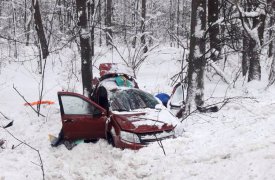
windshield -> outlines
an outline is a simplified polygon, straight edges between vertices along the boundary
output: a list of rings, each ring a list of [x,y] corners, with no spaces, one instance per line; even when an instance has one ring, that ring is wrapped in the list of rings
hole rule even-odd
[[[117,91],[118,92],[114,93],[112,98],[111,99],[111,109],[114,111],[129,111],[137,109],[150,108],[154,109],[158,102],[154,97],[154,96],[150,94],[145,92],[138,89],[129,89],[125,90]]]

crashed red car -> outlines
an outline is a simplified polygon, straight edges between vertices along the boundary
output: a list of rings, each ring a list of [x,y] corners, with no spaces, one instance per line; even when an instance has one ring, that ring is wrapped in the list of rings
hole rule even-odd
[[[104,138],[115,147],[122,148],[138,149],[147,145],[148,143],[168,138],[174,137],[174,129],[178,121],[154,96],[139,89],[135,80],[133,77],[132,71],[120,65],[107,63],[107,64],[100,64],[100,76],[99,80],[95,86],[92,96],[92,100],[79,94],[68,92],[58,92],[62,121],[63,136],[65,140],[92,139]]]

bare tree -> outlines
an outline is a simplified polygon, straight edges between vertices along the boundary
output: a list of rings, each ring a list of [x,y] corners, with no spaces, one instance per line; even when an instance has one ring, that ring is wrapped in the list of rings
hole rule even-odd
[[[112,32],[112,0],[106,0],[106,15],[105,19],[106,27],[106,43],[107,45],[111,45],[112,41],[112,35],[113,37]]]
[[[255,0],[247,0],[247,10],[243,10],[239,1],[240,0],[235,0],[235,4],[239,12],[239,17],[241,21],[244,30],[249,40],[248,46],[247,57],[249,61],[248,76],[248,81],[257,80],[261,80],[261,69],[260,60],[261,46],[263,43],[263,36],[264,24],[265,14],[260,10],[264,8],[264,4],[262,2]],[[258,15],[252,14],[252,15],[247,12],[254,12]]]
[[[135,34],[132,41],[132,47],[135,48],[136,48],[137,32],[138,32],[137,25],[137,20],[138,12],[137,14],[139,7],[139,0],[134,0],[132,3],[132,26],[135,30]]]
[[[91,83],[92,78],[91,59],[91,54],[90,49],[91,51],[90,42],[90,33],[88,29],[87,18],[87,10],[86,12],[87,6],[87,0],[76,0],[77,12],[79,15],[78,25],[80,28],[79,34],[80,38],[81,56],[81,64],[82,78],[83,90],[83,94],[88,97],[90,96],[92,88]]]
[[[141,38],[141,42],[143,45],[144,46],[143,51],[145,54],[148,50],[148,48],[146,44],[145,29],[146,13],[146,0],[142,0],[141,15],[141,34],[142,32]]]
[[[49,54],[48,48],[48,44],[46,40],[46,39],[42,22],[40,10],[39,4],[38,0],[32,0],[32,5],[34,9],[34,15],[35,25],[35,29],[36,29],[39,41],[43,59],[46,59]]]
[[[220,44],[220,40],[218,36],[219,34],[219,25],[217,22],[219,18],[219,0],[209,0],[208,3],[208,22],[209,30],[208,28],[210,41],[211,55],[211,59],[214,61],[218,60],[218,56],[221,50]]]
[[[274,44],[274,37],[269,37],[272,38],[270,43],[269,50],[269,56],[272,56],[273,55],[272,63],[271,65],[269,77],[269,82],[268,86],[272,85],[273,83],[274,85],[275,79],[275,62],[274,47],[273,48]],[[271,13],[270,21],[274,22],[275,18],[275,2],[273,0],[269,0],[267,1],[270,9],[270,15]],[[272,36],[272,32],[271,35],[269,36]],[[272,24],[273,26],[275,25],[273,24]]]
[[[270,14],[269,23],[269,37],[271,40],[271,41],[269,45],[268,52],[268,56],[271,57],[273,56],[274,46],[274,39],[273,41],[274,31],[275,15],[275,2],[272,0],[267,0],[268,10],[269,16]]]
[[[186,106],[186,113],[188,114],[199,106],[203,106],[204,102],[204,70],[206,62],[205,57],[205,41],[206,19],[206,1],[202,0],[192,0],[191,26],[190,52],[188,66],[188,77],[187,75],[188,81],[187,95]]]

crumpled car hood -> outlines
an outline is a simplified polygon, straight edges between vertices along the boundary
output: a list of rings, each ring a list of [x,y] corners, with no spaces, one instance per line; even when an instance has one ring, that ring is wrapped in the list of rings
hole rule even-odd
[[[169,130],[173,129],[179,122],[177,118],[172,115],[169,111],[165,109],[161,110],[151,109],[140,109],[142,110],[137,110],[130,112],[113,112],[112,119],[118,123],[122,130],[130,131],[132,132],[139,133],[152,132]]]

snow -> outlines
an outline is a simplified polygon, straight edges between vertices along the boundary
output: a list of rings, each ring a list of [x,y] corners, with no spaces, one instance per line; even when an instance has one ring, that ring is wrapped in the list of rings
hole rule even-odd
[[[111,68],[108,72],[109,73],[119,73],[129,75],[133,77],[134,77],[134,73],[132,69],[122,64],[113,64]]]
[[[242,96],[254,98],[240,98],[232,100],[216,113],[200,113],[192,114],[176,127],[177,138],[162,141],[166,156],[158,143],[153,143],[137,151],[129,150],[121,150],[113,147],[104,140],[100,140],[96,143],[80,143],[70,151],[63,145],[56,148],[51,147],[48,138],[48,134],[57,135],[61,127],[61,123],[57,95],[57,91],[64,89],[81,93],[82,89],[80,77],[80,57],[74,54],[74,48],[64,50],[58,55],[52,54],[48,59],[46,70],[45,78],[45,88],[43,100],[53,100],[55,104],[42,106],[42,112],[47,118],[40,117],[27,106],[22,105],[26,102],[13,90],[13,84],[24,96],[30,102],[38,100],[40,75],[36,73],[36,61],[26,61],[25,63],[5,62],[0,75],[0,111],[14,121],[14,125],[7,129],[16,137],[39,150],[44,165],[45,179],[54,180],[97,179],[196,179],[223,179],[227,180],[236,179],[248,180],[253,179],[260,180],[264,179],[269,180],[274,179],[275,173],[275,90],[273,86],[265,90],[267,77],[263,77],[263,82],[252,82],[243,86],[243,81],[237,82],[235,87],[227,90],[228,86],[217,79],[205,82],[205,97],[210,103],[222,100],[226,97]],[[38,154],[28,146],[22,145],[4,130],[0,128],[0,138],[6,141],[0,151],[0,179],[15,180],[43,179],[40,167],[36,165],[40,163]],[[180,62],[175,61],[181,57],[181,51],[173,48],[161,47],[160,53],[150,57],[148,62],[144,63],[137,74],[137,79],[141,88],[153,94],[159,92],[171,93],[172,89],[169,85],[169,78],[176,73],[180,66]],[[96,66],[100,63],[113,60],[110,52],[97,59]],[[6,120],[0,115],[0,126],[6,124]],[[113,53],[114,61],[119,61],[119,56]],[[229,67],[225,70],[230,74],[234,71]],[[26,53],[31,54],[31,49],[27,49]]]
[[[134,112],[145,113],[145,115],[139,115],[138,117],[134,116],[129,118],[130,121],[134,121],[134,122],[132,122],[133,124],[136,128],[143,125],[154,125],[158,127],[159,128],[161,128],[163,125],[165,123],[169,125],[177,126],[179,124],[179,120],[170,113],[167,109],[163,109],[159,110],[152,109],[146,108],[148,109],[141,109],[132,111]],[[136,121],[134,120],[139,120],[137,119],[145,119],[142,121]]]
[[[200,6],[197,10],[197,15],[196,19],[198,21],[196,21],[197,23],[195,27],[195,32],[194,34],[196,38],[203,38],[205,31],[203,29],[201,20],[200,15],[202,11],[203,11],[205,10],[201,7]]]

